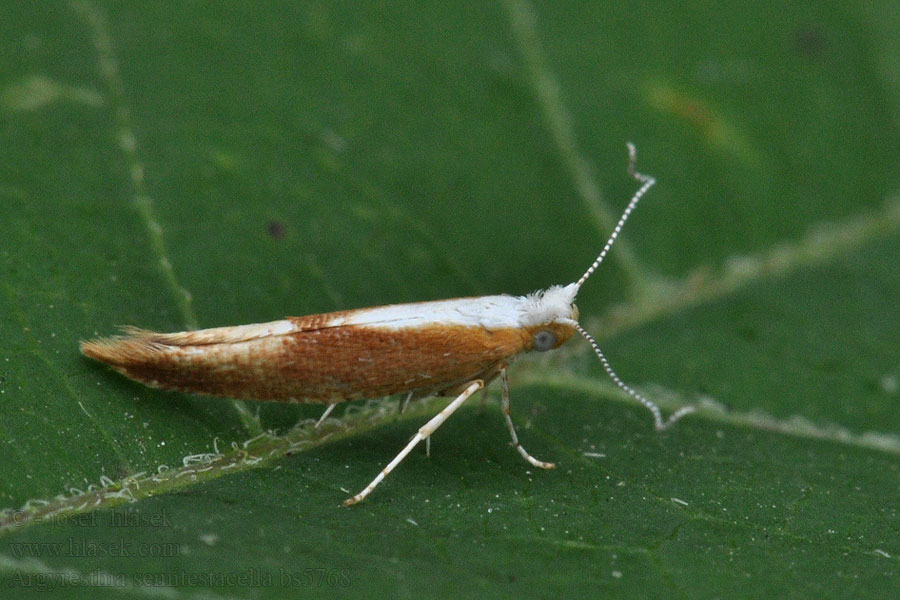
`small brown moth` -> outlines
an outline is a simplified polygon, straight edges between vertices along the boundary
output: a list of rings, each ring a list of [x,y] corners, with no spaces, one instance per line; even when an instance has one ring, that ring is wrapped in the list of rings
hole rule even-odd
[[[289,318],[266,323],[171,333],[160,333],[128,327],[121,336],[80,343],[82,354],[110,365],[122,374],[154,388],[245,399],[328,403],[319,424],[339,402],[405,393],[408,399],[438,395],[455,397],[443,410],[421,427],[399,454],[359,493],[343,502],[349,506],[363,500],[421,440],[427,439],[465,400],[500,376],[502,409],[515,449],[532,465],[549,470],[556,465],[533,458],[520,444],[511,418],[507,367],[521,352],[554,350],[578,331],[590,344],[615,384],[651,411],[657,430],[664,429],[693,409],[684,406],[664,422],[659,407],[620,380],[594,340],[578,323],[578,311],[574,303],[578,290],[603,261],[633,209],[656,180],[635,171],[636,151],[629,143],[629,172],[640,184],[594,264],[573,284],[552,287],[523,297],[500,295],[392,305]]]

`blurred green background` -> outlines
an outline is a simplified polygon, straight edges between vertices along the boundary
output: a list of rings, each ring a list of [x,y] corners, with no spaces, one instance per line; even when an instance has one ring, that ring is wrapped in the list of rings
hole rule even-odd
[[[68,597],[279,598],[307,592],[342,597],[532,597],[601,595],[610,598],[893,597],[900,577],[900,268],[900,15],[895,2],[632,3],[548,2],[343,3],[309,2],[148,3],[91,0],[66,3],[7,3],[0,29],[0,510],[0,585],[25,598],[54,586]],[[603,267],[578,296],[583,324],[599,338],[618,373],[670,410],[689,402],[701,409],[664,434],[654,434],[648,413],[615,392],[586,343],[574,340],[554,355],[512,367],[513,417],[526,448],[561,468],[536,473],[511,450],[495,397],[461,409],[434,437],[431,458],[416,450],[365,504],[348,511],[338,503],[367,483],[442,402],[431,402],[397,418],[378,405],[354,408],[328,439],[289,429],[322,407],[252,405],[148,390],[80,357],[77,342],[131,324],[165,331],[238,324],[361,306],[494,293],[520,294],[577,278],[594,258],[635,187],[626,172],[626,141],[637,143],[640,169],[659,178]],[[276,435],[242,449],[263,430]]]

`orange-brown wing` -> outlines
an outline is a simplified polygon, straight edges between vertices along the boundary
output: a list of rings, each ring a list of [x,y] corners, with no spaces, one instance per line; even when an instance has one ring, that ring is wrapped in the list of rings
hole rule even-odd
[[[135,380],[156,388],[219,396],[261,400],[331,402],[388,395],[415,390],[438,393],[476,378],[493,378],[499,365],[531,347],[531,334],[518,328],[486,329],[481,327],[435,325],[398,329],[368,325],[327,325],[352,311],[295,318],[270,323],[165,334],[129,328],[124,336],[82,343],[82,352]]]

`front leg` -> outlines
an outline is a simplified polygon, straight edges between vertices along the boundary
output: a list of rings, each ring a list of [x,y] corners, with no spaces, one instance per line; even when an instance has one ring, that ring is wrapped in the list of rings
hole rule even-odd
[[[500,372],[501,384],[502,410],[511,435],[513,445],[523,458],[534,466],[545,469],[555,468],[555,464],[538,460],[529,454],[520,443],[511,418],[509,386],[507,370],[504,366]]]

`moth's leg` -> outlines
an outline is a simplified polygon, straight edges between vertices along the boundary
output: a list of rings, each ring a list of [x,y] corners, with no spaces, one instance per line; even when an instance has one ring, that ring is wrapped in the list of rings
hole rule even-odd
[[[511,435],[513,445],[524,459],[534,466],[546,469],[550,469],[555,467],[554,463],[541,461],[535,458],[528,453],[519,442],[510,414],[510,404],[509,385],[507,373],[507,369],[503,367],[500,372],[501,378],[502,411]]]
[[[411,401],[415,393],[415,390],[409,392],[405,398],[400,402],[399,408],[398,415],[404,413]],[[430,458],[430,451],[431,441],[430,436],[425,439],[426,445],[426,456]]]
[[[407,408],[415,394],[415,390],[408,392],[407,396],[402,400],[400,402],[398,411],[398,415],[403,414]],[[430,437],[425,438],[426,446],[426,456],[430,457],[430,450],[431,442]],[[422,400],[430,396],[425,396],[418,399]]]
[[[488,386],[485,386],[482,391],[480,398],[479,405],[481,411],[483,412],[486,407],[488,395]]]
[[[330,414],[334,409],[337,403],[332,403],[327,407],[325,411],[315,424],[314,428],[318,428]]]
[[[407,395],[404,400],[400,402],[398,414],[402,414],[407,408],[414,394],[414,391],[410,391]]]
[[[368,486],[355,496],[345,500],[344,505],[348,506],[358,503],[371,493],[374,489],[409,453],[422,439],[426,439],[437,430],[444,421],[472,395],[484,385],[480,379],[469,384],[467,388],[461,393],[439,413],[420,428],[410,441],[386,467],[382,470]]]

